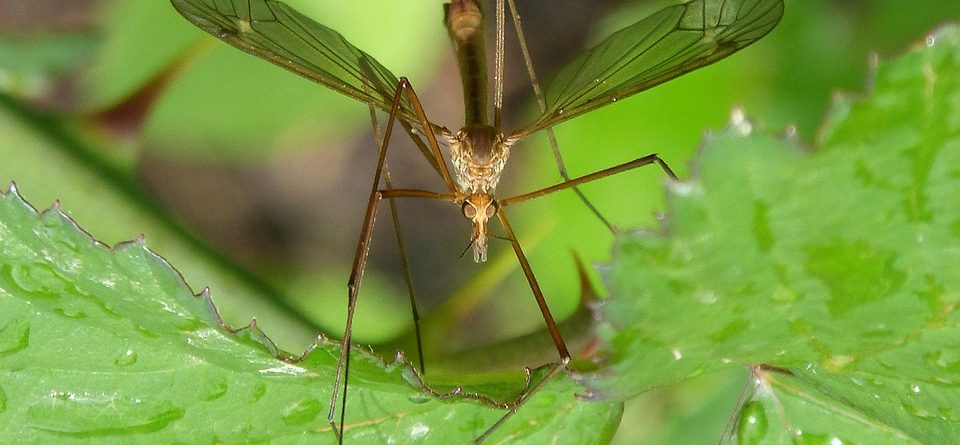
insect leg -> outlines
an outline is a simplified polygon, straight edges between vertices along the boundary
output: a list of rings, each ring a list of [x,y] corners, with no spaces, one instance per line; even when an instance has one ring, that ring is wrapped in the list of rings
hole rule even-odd
[[[420,325],[420,318],[417,306],[412,274],[409,264],[397,209],[394,199],[388,200],[395,234],[401,259],[402,268],[412,313],[412,317],[416,341],[418,362],[420,366],[420,372],[425,374],[425,362],[422,345]],[[383,146],[384,142],[381,136],[379,123],[377,117],[375,105],[371,103],[369,107],[371,122],[375,138],[379,147]],[[387,164],[385,161],[383,169],[384,182],[386,190],[393,190],[390,172]]]
[[[391,110],[380,149],[369,200],[355,255],[351,273],[348,283],[348,300],[347,315],[338,362],[337,370],[331,396],[327,419],[337,436],[338,443],[342,444],[346,402],[353,317],[355,312],[358,293],[368,256],[378,204],[383,195],[379,189],[381,178],[384,170],[386,154],[402,96],[405,90],[410,95],[409,84],[406,79],[401,79],[397,87],[393,100]],[[336,419],[336,407],[341,387],[343,391],[338,425]]]
[[[541,113],[546,110],[546,101],[534,68],[522,27],[521,19],[514,0],[507,0],[510,8],[517,37],[529,79]],[[552,128],[546,128],[546,133],[550,142],[551,148],[559,174],[564,181],[570,181],[571,179],[568,173],[554,132]],[[573,186],[573,191],[588,209],[592,213],[614,234],[617,229],[607,220],[579,188]],[[504,0],[498,0],[499,4]]]
[[[373,228],[376,218],[378,205],[382,198],[417,197],[447,200],[454,200],[454,193],[443,194],[424,190],[401,190],[389,188],[385,190],[380,190],[380,179],[384,176],[387,152],[403,94],[407,95],[417,112],[418,117],[430,144],[431,152],[441,167],[441,175],[451,192],[455,191],[452,179],[444,161],[432,127],[427,119],[416,93],[406,78],[401,78],[393,97],[393,101],[381,144],[366,213],[364,218],[349,280],[347,284],[347,317],[340,346],[340,355],[337,361],[337,371],[330,397],[330,406],[327,412],[327,419],[337,436],[338,443],[343,444],[343,432],[347,401],[347,384],[350,372],[350,353],[353,319],[357,304],[357,297],[370,250],[370,243],[373,237]],[[338,398],[340,402],[340,421],[337,425],[336,412]],[[341,387],[344,392],[340,400]]]
[[[508,412],[476,439],[474,443],[479,444],[517,412],[526,402],[532,396],[538,392],[561,371],[565,369],[571,358],[561,334],[553,317],[546,303],[545,299],[530,265],[513,231],[501,206],[498,210],[497,215],[511,243],[526,278],[530,286],[558,352],[560,358],[559,362],[552,364],[553,368],[534,386],[520,395],[519,399],[511,407]]]
[[[557,184],[527,193],[500,200],[499,201],[501,208],[551,193],[573,187],[588,182],[654,163],[658,164],[670,178],[676,180],[678,178],[669,166],[657,154],[652,154],[589,174],[561,182]]]

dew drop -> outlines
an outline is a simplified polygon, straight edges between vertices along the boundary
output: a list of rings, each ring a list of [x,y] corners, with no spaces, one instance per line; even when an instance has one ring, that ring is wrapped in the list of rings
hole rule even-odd
[[[943,351],[933,351],[923,354],[922,357],[926,363],[930,366],[940,368],[944,368],[947,364],[943,358]]]
[[[783,135],[786,138],[795,140],[798,136],[798,129],[796,124],[789,124],[785,129]]]
[[[430,429],[427,425],[419,422],[415,424],[410,428],[410,438],[414,440],[421,439],[429,433]]]
[[[824,368],[833,371],[838,371],[842,369],[854,361],[855,357],[849,355],[838,354],[829,356],[823,364]]]
[[[946,377],[940,376],[934,376],[933,379],[938,385],[947,387],[954,388],[960,387],[960,380],[952,379]],[[951,365],[951,369],[954,365]]]
[[[939,407],[938,410],[941,416],[941,419],[952,422],[956,422],[958,419],[954,417],[953,408],[951,407]],[[2,412],[2,409],[0,409],[0,412]]]
[[[702,304],[707,305],[711,305],[717,302],[718,298],[715,292],[711,290],[699,290],[694,293],[695,299]]]
[[[0,356],[9,355],[27,348],[29,345],[30,326],[23,319],[16,319],[7,324],[0,329]]]
[[[765,410],[761,402],[756,401],[752,401],[745,404],[741,410],[739,416],[739,420],[737,428],[737,441],[739,445],[753,445],[761,443],[767,434],[768,424]]]
[[[936,41],[936,37],[932,35],[928,35],[925,42],[928,47],[931,47],[935,45]]]
[[[793,444],[804,445],[845,445],[850,443],[844,441],[840,438],[832,435],[812,434],[804,433],[799,430],[795,430]]]
[[[422,395],[417,394],[419,395],[414,395],[409,397],[408,400],[413,403],[417,404],[421,404],[429,402],[432,398]]]
[[[70,306],[61,307],[53,308],[52,311],[57,314],[63,317],[73,319],[83,319],[87,318],[86,312],[79,308]]]
[[[905,411],[909,414],[919,419],[931,419],[935,417],[932,413],[925,408],[906,403],[905,402],[902,406]]]
[[[910,388],[913,394],[918,395],[921,393],[921,389],[919,385],[915,384],[913,384]]]
[[[52,391],[48,396],[35,402],[27,407],[26,423],[31,428],[63,434],[79,438],[107,435],[122,435],[158,431],[184,416],[184,410],[166,401],[145,401],[141,399],[122,397],[113,393],[99,393]]]
[[[260,400],[265,394],[267,390],[267,386],[264,382],[260,382],[253,388],[251,400],[252,402],[256,402]]]
[[[210,401],[218,399],[224,396],[228,389],[228,384],[226,379],[222,379],[215,383],[209,384],[209,386],[204,389],[204,393],[200,398],[205,401]]]
[[[128,349],[121,353],[115,360],[115,365],[123,367],[132,365],[137,362],[137,354],[130,349]]]
[[[159,338],[161,335],[148,328],[140,325],[134,325],[134,330],[140,334],[147,338],[154,339]]]
[[[678,348],[674,348],[673,350],[672,348],[672,353],[674,360],[681,360],[683,356],[682,351],[681,352]]]
[[[283,421],[288,425],[301,425],[312,421],[323,409],[323,405],[319,400],[313,399],[304,399],[290,405],[283,410],[282,417]]]
[[[64,283],[48,265],[41,263],[15,264],[10,270],[9,275],[13,283],[32,298],[57,299],[64,290]]]

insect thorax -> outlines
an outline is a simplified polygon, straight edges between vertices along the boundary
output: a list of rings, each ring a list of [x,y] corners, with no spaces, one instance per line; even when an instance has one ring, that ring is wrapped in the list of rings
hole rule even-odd
[[[504,138],[502,133],[489,125],[465,127],[459,131],[450,145],[451,161],[455,169],[456,179],[461,192],[468,194],[482,192],[492,194],[500,178],[504,166],[508,158],[511,144]]]

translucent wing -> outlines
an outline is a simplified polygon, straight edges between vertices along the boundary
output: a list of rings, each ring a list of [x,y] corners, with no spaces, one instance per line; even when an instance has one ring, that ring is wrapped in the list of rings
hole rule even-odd
[[[391,109],[393,97],[399,81],[392,73],[375,59],[350,43],[339,33],[305,16],[281,2],[272,0],[172,0],[173,6],[186,18],[198,27],[235,47],[367,104],[371,104],[388,113]],[[440,171],[440,166],[422,137],[423,129],[407,96],[402,96],[397,116],[402,125],[435,170]],[[445,143],[446,129],[430,124],[434,131],[440,133],[440,141]]]
[[[665,8],[611,35],[597,46],[585,52],[561,70],[546,91],[547,110],[535,121],[509,136],[518,139],[619,99],[647,89],[689,72],[717,61],[753,43],[772,30],[782,16],[783,6],[782,0],[696,0]]]
[[[281,2],[268,0],[172,0],[173,6],[186,18],[198,27],[231,45],[341,93],[366,103],[372,103],[382,110],[389,111],[398,79],[375,59],[351,44],[339,33],[310,19]],[[401,103],[400,118],[411,123],[417,122],[416,114],[409,102]]]

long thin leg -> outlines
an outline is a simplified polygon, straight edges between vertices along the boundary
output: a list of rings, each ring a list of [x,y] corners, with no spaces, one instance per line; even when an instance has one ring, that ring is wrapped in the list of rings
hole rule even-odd
[[[398,87],[398,96],[400,90],[403,90],[407,95],[417,113],[421,125],[428,140],[431,150],[440,169],[441,176],[449,191],[454,194],[457,190],[449,170],[440,151],[439,145],[432,125],[427,118],[421,103],[416,93],[405,76],[401,77]],[[394,115],[399,103],[399,98],[394,105],[394,111],[390,114]]]
[[[419,198],[428,198],[452,201],[454,195],[437,193],[424,190],[409,190],[399,189],[379,190],[375,189],[371,196],[368,207],[350,279],[348,283],[348,310],[338,363],[327,419],[337,436],[339,445],[343,443],[343,433],[348,385],[352,328],[352,323],[355,312],[358,294],[367,259],[378,206],[382,199],[387,199],[408,197]],[[336,404],[341,387],[343,392],[341,402],[341,408],[338,425],[336,421]],[[384,159],[382,155],[386,148],[386,144],[381,150],[380,165]],[[383,170],[378,167],[378,173]]]
[[[566,369],[568,360],[552,364],[552,369],[533,387],[521,394],[520,398],[514,403],[505,415],[492,425],[482,434],[474,440],[474,445],[479,445],[484,441],[495,431],[514,415],[515,415],[522,406],[533,396],[541,390],[544,386],[555,378],[562,370]]]
[[[553,368],[535,386],[524,392],[516,402],[511,407],[508,412],[476,439],[474,443],[479,444],[515,414],[532,396],[538,392],[561,371],[565,369],[571,358],[557,325],[546,303],[542,292],[530,265],[501,206],[498,210],[497,215],[511,243],[526,278],[530,286],[555,345],[560,358],[559,362],[552,364]]]
[[[475,440],[475,444],[481,443],[510,418],[535,394],[539,391],[561,371],[565,369],[570,359],[570,355],[546,303],[544,297],[530,266],[504,213],[504,207],[557,191],[573,187],[577,185],[653,163],[657,163],[670,177],[676,179],[676,175],[662,159],[654,153],[647,156],[587,175],[565,181],[555,185],[524,194],[498,201],[500,205],[497,215],[518,258],[524,273],[533,292],[560,356],[560,360],[548,374],[532,388],[521,395],[517,402],[511,407],[509,411]]]
[[[554,319],[546,303],[542,292],[530,265],[513,231],[501,206],[497,211],[497,215],[515,252],[524,274],[533,293],[546,324],[557,349],[561,363],[566,364],[570,359],[570,355],[564,342]]]
[[[659,165],[664,171],[669,176],[673,179],[677,179],[677,177],[670,167],[656,154],[651,154],[641,158],[630,161],[605,169],[569,180],[544,188],[498,201],[501,207],[504,207],[568,188],[636,168],[655,163]]]
[[[417,306],[412,274],[409,264],[397,209],[394,200],[388,200],[395,234],[401,259],[402,268],[407,289],[413,320],[417,351],[417,356],[420,367],[420,372],[425,375],[425,362],[422,345],[420,326],[420,318]],[[369,109],[374,136],[378,147],[384,146],[381,134],[375,107],[371,102]],[[386,160],[383,169],[384,183],[387,190],[393,189],[390,172]]]
[[[508,0],[512,15],[515,29],[529,78],[541,113],[546,110],[545,98],[540,86],[527,45],[522,26],[521,19],[516,6],[514,0]],[[571,181],[568,173],[554,132],[552,128],[547,128],[546,131],[559,173],[564,181]],[[577,187],[573,187],[574,192],[584,204],[610,231],[615,233],[616,229],[600,212]],[[504,1],[499,0],[498,4]]]
[[[349,371],[349,362],[353,319],[355,312],[358,293],[367,261],[378,204],[383,196],[379,186],[385,163],[386,154],[402,96],[405,92],[416,107],[436,156],[443,167],[443,175],[449,186],[453,187],[434,135],[417,98],[407,79],[401,78],[394,96],[378,159],[363,226],[361,232],[348,285],[348,300],[347,315],[334,384],[327,418],[338,438],[338,443],[342,444]],[[436,193],[418,190],[416,194],[392,193],[391,196],[411,196],[426,197],[432,194],[439,197]],[[336,420],[336,407],[342,382],[343,393],[338,427]]]

